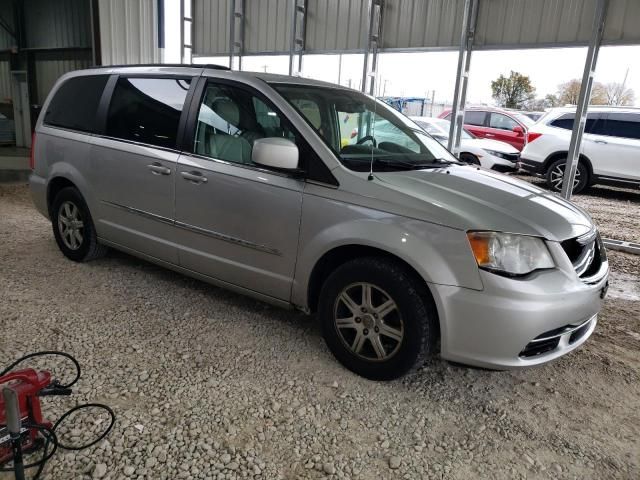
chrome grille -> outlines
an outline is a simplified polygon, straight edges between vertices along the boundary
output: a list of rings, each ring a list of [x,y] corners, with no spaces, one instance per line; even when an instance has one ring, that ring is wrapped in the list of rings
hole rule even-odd
[[[589,279],[598,272],[604,261],[606,261],[606,252],[600,236],[596,230],[594,229],[581,236],[561,242],[561,245],[569,259],[572,263],[577,275],[584,280]]]

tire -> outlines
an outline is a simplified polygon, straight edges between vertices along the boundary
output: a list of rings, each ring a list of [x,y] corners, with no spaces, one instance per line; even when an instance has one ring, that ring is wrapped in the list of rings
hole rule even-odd
[[[77,262],[84,262],[96,259],[105,255],[108,248],[98,242],[95,228],[88,208],[79,191],[73,187],[67,187],[58,192],[54,199],[51,210],[52,228],[58,247],[67,258]]]
[[[547,169],[545,177],[548,188],[553,191],[560,192],[562,188],[562,180],[564,176],[564,171],[566,164],[566,157],[552,162]],[[589,173],[584,163],[579,162],[576,172],[576,177],[574,183],[573,193],[576,194],[584,190],[589,184]]]
[[[330,350],[341,364],[355,373],[372,380],[390,380],[398,378],[422,366],[427,359],[435,354],[438,341],[438,319],[434,302],[428,290],[402,265],[390,259],[375,257],[367,257],[352,260],[340,266],[326,279],[320,294],[319,314],[324,338]],[[370,302],[364,302],[363,294],[368,285]],[[344,292],[353,302],[349,308],[344,300]]]
[[[481,166],[479,165],[481,165],[479,160],[478,157],[473,154],[466,152],[462,152],[464,153],[460,153],[460,161],[464,163]]]

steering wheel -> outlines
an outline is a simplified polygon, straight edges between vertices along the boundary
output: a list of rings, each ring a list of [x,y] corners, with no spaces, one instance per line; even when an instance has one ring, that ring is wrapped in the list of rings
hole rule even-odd
[[[367,141],[371,141],[374,147],[377,147],[377,143],[375,139],[372,135],[367,135],[363,137],[356,142],[357,145],[360,145],[366,142]]]

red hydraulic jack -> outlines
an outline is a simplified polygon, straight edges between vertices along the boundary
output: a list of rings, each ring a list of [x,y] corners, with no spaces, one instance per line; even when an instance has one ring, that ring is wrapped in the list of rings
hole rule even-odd
[[[71,450],[81,450],[93,445],[104,438],[110,431],[115,421],[115,415],[108,406],[100,404],[92,404],[78,405],[67,412],[54,423],[43,417],[40,401],[40,397],[51,395],[69,395],[73,392],[70,387],[80,379],[80,365],[71,355],[61,352],[46,351],[28,355],[18,360],[0,373],[0,387],[2,391],[0,398],[0,471],[13,471],[17,480],[24,480],[24,469],[37,467],[38,471],[33,478],[37,478],[42,471],[47,460],[60,448]],[[60,442],[55,433],[57,426],[75,412],[84,408],[101,409],[107,412],[111,418],[106,430],[91,443],[81,446],[65,446]],[[66,385],[52,379],[51,373],[47,371],[37,371],[31,368],[11,371],[18,364],[30,358],[40,356],[61,356],[71,360],[76,368],[76,375],[73,381]],[[25,465],[23,461],[23,454],[28,454],[43,449],[43,454],[38,461]],[[2,467],[10,462],[14,463],[10,468]]]

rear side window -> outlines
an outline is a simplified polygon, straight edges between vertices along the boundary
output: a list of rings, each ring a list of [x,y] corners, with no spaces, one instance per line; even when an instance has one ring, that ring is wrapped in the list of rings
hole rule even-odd
[[[144,143],[167,148],[176,148],[176,144],[179,121],[191,80],[167,78],[121,78],[118,81],[110,103],[107,121],[107,135],[113,137]]]
[[[479,126],[484,126],[485,122],[486,112],[480,111],[466,111],[464,118],[464,123],[467,124]]]
[[[640,139],[640,114],[622,113],[609,113],[606,123],[605,134],[606,135],[627,138]]]
[[[604,134],[604,122],[600,113],[588,113],[585,128],[585,133],[598,134]],[[552,126],[568,130],[572,130],[573,128],[575,113],[567,113],[548,123]]]
[[[96,115],[102,94],[109,77],[107,74],[97,76],[85,76],[72,78],[64,82],[56,92],[48,106],[43,120],[46,125],[65,128],[85,132],[96,132]]]

